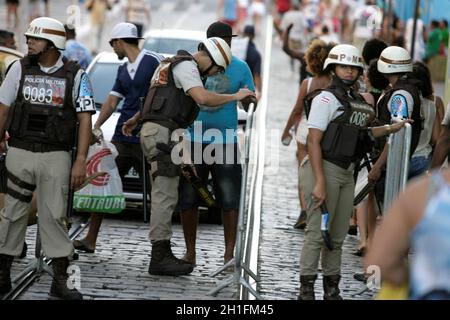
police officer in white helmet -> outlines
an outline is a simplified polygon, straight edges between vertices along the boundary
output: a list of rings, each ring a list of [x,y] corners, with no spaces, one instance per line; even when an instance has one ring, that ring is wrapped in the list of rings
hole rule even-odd
[[[187,51],[180,50],[176,56],[162,62],[152,78],[151,87],[147,96],[142,110],[124,124],[123,131],[129,135],[140,119],[143,123],[140,135],[143,152],[151,166],[152,192],[150,231],[149,235],[152,245],[151,261],[149,267],[149,273],[155,275],[170,275],[174,276],[188,274],[193,271],[194,265],[189,262],[175,257],[171,251],[170,240],[172,233],[171,218],[178,201],[179,171],[168,154],[157,148],[157,143],[169,144],[173,131],[187,128],[196,119],[199,109],[198,105],[217,107],[229,102],[243,99],[250,96],[256,96],[253,92],[247,89],[240,89],[236,94],[218,94],[204,89],[204,82],[206,78],[225,70],[230,63],[232,56],[230,48],[224,39],[213,37],[200,42],[199,51],[191,55]]]
[[[81,292],[67,287],[67,268],[74,249],[69,237],[66,222],[67,196],[70,183],[75,189],[82,184],[86,174],[85,164],[91,133],[91,114],[95,113],[92,89],[87,75],[76,63],[65,59],[59,50],[64,50],[66,38],[64,24],[54,19],[41,16],[31,22],[25,34],[28,47],[28,55],[12,66],[0,88],[0,120],[1,148],[5,148],[5,129],[10,135],[6,164],[8,171],[8,186],[5,208],[0,214],[0,295],[11,290],[10,270],[13,257],[19,255],[22,250],[33,191],[36,190],[40,233],[43,249],[47,257],[51,258],[54,274],[50,292],[52,298],[76,300],[82,299]],[[77,121],[79,123],[77,153],[72,168],[70,151],[74,144]],[[11,120],[6,123],[8,112]]]
[[[363,70],[362,58],[358,49],[351,45],[337,45],[330,52],[323,68],[330,68],[333,76],[332,84],[328,88],[315,91],[306,97],[306,106],[310,105],[308,117],[308,132],[307,143],[309,157],[300,166],[300,182],[305,193],[308,229],[306,233],[300,261],[300,300],[315,300],[314,283],[317,277],[319,257],[322,261],[324,296],[324,300],[341,300],[339,285],[341,270],[342,245],[348,230],[350,217],[352,212],[355,183],[353,178],[355,165],[359,162],[365,152],[364,148],[376,137],[397,131],[403,126],[404,122],[387,127],[368,127],[375,118],[373,109],[356,90],[354,85]],[[329,219],[322,221],[322,214],[327,210]],[[321,231],[328,231],[326,240]]]
[[[377,108],[379,113],[378,117],[382,123],[389,123],[398,121],[404,119],[413,119],[412,125],[411,150],[410,155],[413,155],[419,142],[420,136],[422,129],[421,94],[418,88],[421,83],[417,80],[413,79],[410,75],[413,70],[413,63],[410,54],[406,49],[395,46],[390,46],[382,51],[377,63],[378,71],[384,75],[388,80],[390,84],[389,88],[379,100],[377,104]],[[370,181],[376,181],[380,178],[382,170],[385,168],[387,160],[387,144],[385,144],[384,149],[382,153],[370,171],[368,177]]]

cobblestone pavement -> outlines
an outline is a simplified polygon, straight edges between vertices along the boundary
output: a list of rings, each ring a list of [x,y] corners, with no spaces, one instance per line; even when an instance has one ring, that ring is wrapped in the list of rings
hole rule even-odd
[[[201,224],[198,231],[197,250],[197,265],[192,274],[188,276],[175,277],[155,276],[149,275],[147,271],[150,258],[151,247],[148,238],[148,224],[140,221],[119,219],[105,219],[100,232],[96,252],[92,254],[80,253],[79,260],[73,263],[80,268],[81,282],[81,291],[87,299],[124,299],[179,300],[234,299],[234,288],[230,287],[223,290],[215,297],[208,295],[208,291],[214,289],[229,273],[221,274],[214,278],[208,276],[222,265],[223,253],[223,229],[221,225]],[[50,287],[51,279],[49,275],[43,274],[19,299],[24,300],[46,299]],[[27,233],[27,242],[29,246],[29,252],[26,259],[21,260],[15,259],[12,270],[12,276],[17,275],[32,258],[33,246],[36,227],[30,227]],[[180,224],[174,224],[174,235],[172,239],[174,255],[181,257],[184,251],[184,240]]]

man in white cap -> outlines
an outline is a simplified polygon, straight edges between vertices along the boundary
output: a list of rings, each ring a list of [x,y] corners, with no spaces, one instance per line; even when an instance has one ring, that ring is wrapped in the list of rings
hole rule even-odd
[[[121,129],[124,123],[138,111],[140,107],[140,98],[145,97],[149,88],[150,81],[155,71],[163,57],[153,52],[144,49],[141,51],[138,46],[139,40],[137,29],[133,23],[121,22],[113,28],[109,42],[114,51],[120,59],[127,57],[128,61],[118,68],[117,74],[115,83],[105,102],[103,103],[100,114],[94,126],[93,131],[95,135],[101,135],[100,127],[104,124],[115,111],[119,103],[123,98],[124,102],[120,112],[121,114],[117,122],[115,131],[111,142],[116,146],[118,153],[116,161],[120,176],[123,178],[129,171],[132,166],[138,172],[140,177],[142,177],[142,152],[137,134],[140,130],[140,126],[133,131],[131,136],[124,136]],[[97,237],[102,222],[103,214],[94,212],[91,216],[91,220],[88,233],[84,239],[74,241],[74,246],[77,250],[81,250],[92,254],[95,250]]]
[[[77,63],[66,59],[59,51],[65,49],[66,35],[63,23],[51,18],[43,17],[32,20],[25,34],[28,47],[28,56],[13,64],[0,88],[0,152],[4,152],[5,142],[5,129],[9,134],[9,147],[6,162],[8,173],[8,186],[4,209],[0,214],[0,296],[11,289],[10,269],[13,258],[21,253],[24,241],[33,192],[35,190],[39,215],[39,229],[43,249],[47,257],[51,259],[54,274],[50,292],[52,298],[75,300],[82,299],[82,295],[75,288],[69,289],[67,285],[69,258],[73,253],[73,247],[66,227],[67,195],[69,184],[75,189],[81,185],[86,175],[86,158],[91,134],[91,114],[95,113],[92,88],[88,76]],[[77,150],[76,157],[71,170],[71,158],[70,151],[74,144],[77,122],[79,123]],[[9,115],[11,121],[5,122]]]

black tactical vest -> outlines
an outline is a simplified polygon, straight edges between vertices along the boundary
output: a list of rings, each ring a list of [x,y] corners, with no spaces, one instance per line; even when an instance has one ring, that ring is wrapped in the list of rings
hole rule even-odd
[[[7,129],[11,137],[8,142],[10,146],[37,152],[42,152],[70,150],[74,142],[74,134],[77,120],[75,108],[72,99],[72,92],[75,76],[80,67],[77,63],[63,58],[64,65],[54,73],[48,74],[41,71],[38,65],[32,65],[27,57],[26,57],[20,60],[22,73],[16,101],[12,106],[9,115]]]
[[[375,118],[375,113],[373,107],[366,102],[361,95],[354,91],[347,93],[336,77],[330,86],[324,89],[319,89],[313,92],[307,97],[310,102],[304,103],[310,105],[313,98],[323,91],[327,91],[333,94],[342,105],[338,110],[344,112],[328,124],[328,126],[324,133],[321,145],[322,155],[323,159],[333,163],[338,166],[347,169],[352,163],[360,161],[366,153],[371,151],[372,147],[372,142],[368,135],[367,130],[369,124],[373,122]]]
[[[415,121],[411,124],[412,126],[411,155],[413,154],[419,142],[420,135],[423,127],[423,118],[421,112],[421,105],[420,92],[417,86],[417,84],[414,80],[408,79],[405,76],[400,78],[392,88],[386,91],[385,95],[381,97],[377,105],[378,117],[383,124],[391,124],[391,114],[388,108],[388,104],[394,92],[398,90],[404,90],[411,94],[414,102],[413,111],[409,118]]]
[[[176,87],[173,76],[173,68],[178,64],[184,61],[190,61],[195,59],[186,51],[180,50],[177,55],[162,62],[162,63],[169,62],[166,83],[162,84],[152,84],[149,90],[143,105],[142,114],[142,122],[150,121],[154,122],[173,130],[179,128],[186,128],[192,124],[197,117],[199,110],[197,103],[180,88]]]

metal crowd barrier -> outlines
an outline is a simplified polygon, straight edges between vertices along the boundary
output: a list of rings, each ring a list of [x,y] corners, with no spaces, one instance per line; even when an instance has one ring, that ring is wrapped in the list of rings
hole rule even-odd
[[[390,135],[388,139],[388,147],[387,167],[385,185],[385,191],[383,209],[383,214],[385,215],[395,199],[397,198],[398,194],[404,190],[407,182],[409,169],[410,156],[412,132],[412,127],[408,122],[399,132]],[[352,295],[354,297],[360,295],[371,289],[366,283],[359,291]]]
[[[239,285],[243,286],[253,293],[253,295],[259,297],[258,293],[252,288],[244,276],[245,272],[251,275],[256,280],[256,276],[248,267],[244,261],[244,257],[247,235],[246,228],[248,225],[249,211],[246,210],[247,204],[252,199],[247,198],[247,187],[249,168],[250,159],[251,139],[253,130],[254,110],[254,104],[252,103],[249,108],[246,124],[244,143],[244,154],[242,166],[242,175],[243,173],[240,197],[239,218],[238,223],[236,239],[235,256],[223,266],[209,276],[214,277],[229,268],[234,266],[234,273],[226,279],[215,288],[209,294],[214,296],[223,289],[231,285]]]
[[[412,130],[411,125],[407,123],[404,128],[395,134],[391,134],[389,137],[388,144],[389,147],[388,152],[386,177],[385,194],[384,199],[383,212],[386,213],[400,192],[403,191],[406,185],[408,177],[410,157]]]
[[[270,72],[270,59],[272,47],[273,19],[269,15],[266,20],[266,32],[263,74],[262,96],[259,103],[258,111],[255,116],[253,103],[249,106],[245,135],[245,148],[243,162],[243,174],[236,242],[235,257],[222,267],[210,275],[214,277],[229,267],[234,266],[234,273],[208,293],[214,296],[225,287],[236,284],[237,289],[237,295],[240,300],[257,299],[262,299],[258,292],[259,278],[257,274],[258,270],[259,236],[261,219],[262,189],[265,161],[266,122]]]

